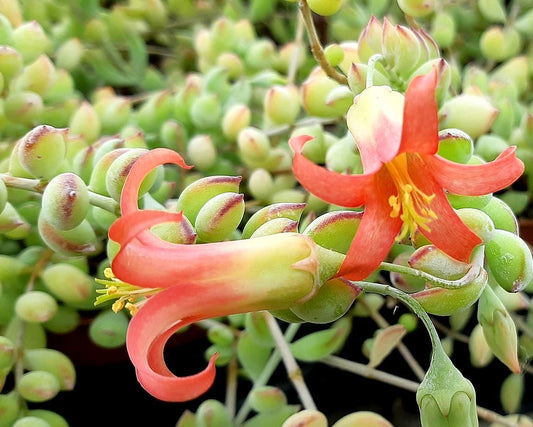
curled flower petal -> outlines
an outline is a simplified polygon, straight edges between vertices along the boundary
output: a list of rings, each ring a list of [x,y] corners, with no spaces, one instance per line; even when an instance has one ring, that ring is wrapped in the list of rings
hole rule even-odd
[[[470,196],[474,196],[487,194],[501,190],[510,185],[520,177],[524,170],[524,165],[522,161],[516,157],[516,147],[513,146],[508,148],[503,152],[493,161],[488,163],[476,165],[465,165],[452,162],[439,156],[424,156],[424,160],[436,181],[444,188],[452,193]]]

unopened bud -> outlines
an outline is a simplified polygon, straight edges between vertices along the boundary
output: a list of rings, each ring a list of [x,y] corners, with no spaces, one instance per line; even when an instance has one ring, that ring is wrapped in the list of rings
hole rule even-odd
[[[191,164],[194,164],[195,168],[201,171],[205,171],[213,167],[217,159],[217,151],[210,134],[199,134],[190,139],[187,144],[187,156]]]
[[[236,140],[241,130],[249,126],[251,121],[251,113],[250,109],[247,105],[243,104],[234,104],[231,108],[227,110],[222,119],[222,131],[225,137],[232,141]]]
[[[258,128],[252,127],[247,127],[240,131],[237,138],[237,142],[240,156],[245,163],[252,165],[265,161],[268,157],[271,147],[269,138],[263,131]]]
[[[520,373],[521,370],[517,354],[517,335],[515,323],[502,303],[492,290],[490,286],[486,286],[478,302],[478,320],[483,329],[484,336],[495,356],[513,372]]]
[[[279,388],[271,386],[258,386],[251,391],[250,394],[249,404],[255,411],[263,413],[266,412],[274,412],[282,408],[287,403],[287,399],[283,391]]]

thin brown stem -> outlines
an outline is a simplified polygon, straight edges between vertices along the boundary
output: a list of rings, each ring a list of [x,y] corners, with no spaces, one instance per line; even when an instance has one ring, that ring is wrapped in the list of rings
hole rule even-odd
[[[308,5],[306,0],[300,0],[299,5],[300,10],[307,32],[310,44],[311,51],[314,57],[320,66],[329,77],[341,84],[346,85],[347,83],[347,77],[338,71],[330,64],[325,56],[323,48],[318,36],[313,20],[312,13]]]

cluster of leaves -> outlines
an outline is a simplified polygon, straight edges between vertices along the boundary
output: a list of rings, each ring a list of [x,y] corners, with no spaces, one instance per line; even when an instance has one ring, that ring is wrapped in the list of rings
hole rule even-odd
[[[308,234],[319,244],[346,254],[360,214],[331,205],[302,190],[292,173],[289,137],[306,134],[315,138],[303,148],[306,157],[337,172],[361,173],[362,161],[344,120],[346,112],[371,75],[374,84],[386,84],[402,93],[412,78],[437,66],[442,76],[437,90],[441,131],[441,155],[461,163],[491,161],[512,144],[527,168],[521,182],[501,194],[473,198],[449,197],[467,225],[483,230],[486,255],[483,265],[491,287],[464,290],[457,307],[450,295],[461,291],[445,289],[445,301],[419,298],[427,312],[449,318],[443,342],[448,351],[467,340],[474,368],[488,367],[495,355],[514,372],[501,386],[504,412],[519,413],[525,377],[516,373],[533,355],[530,303],[531,253],[519,236],[516,215],[529,216],[533,173],[533,112],[531,99],[533,4],[528,0],[516,0],[507,5],[498,0],[431,2],[420,11],[418,1],[334,1],[325,10],[319,1],[308,1],[311,11],[295,2],[276,0],[229,1],[159,0],[122,2],[27,0],[4,0],[0,5],[0,385],[0,427],[36,422],[53,427],[69,425],[62,416],[33,406],[54,397],[60,390],[75,390],[75,368],[66,355],[47,347],[47,334],[67,334],[79,327],[82,318],[91,318],[90,339],[106,349],[124,346],[129,317],[122,312],[114,314],[107,303],[94,306],[104,269],[109,266],[106,231],[117,216],[122,185],[132,163],[148,150],[163,146],[180,152],[195,169],[185,171],[161,166],[145,180],[140,205],[154,209],[181,209],[188,220],[188,227],[159,226],[153,233],[173,243],[203,243],[292,231]],[[212,346],[205,353],[220,352],[217,363],[254,384],[240,412],[211,400],[180,417],[179,426],[244,424],[250,427],[280,425],[301,409],[276,388],[266,384],[282,358],[282,344],[274,339],[268,313],[250,313],[203,323]],[[343,347],[350,333],[353,317],[365,315],[378,319],[385,300],[369,293],[358,297],[333,280],[314,301],[329,301],[327,312],[310,304],[273,315],[291,323],[284,333],[289,355],[302,362],[326,361]],[[362,349],[374,369],[416,324],[409,315],[391,327],[380,322]],[[468,268],[441,271],[432,267],[442,261],[416,251],[427,242],[394,246],[388,260],[394,266],[409,266],[444,280],[459,281]],[[424,287],[427,280],[396,271],[373,276],[413,295]],[[336,421],[335,427],[366,422],[388,424],[379,415],[355,413]],[[301,321],[331,325],[291,341]],[[325,49],[321,51],[318,38],[307,42],[305,17],[310,18]],[[521,291],[511,293],[519,278]]]

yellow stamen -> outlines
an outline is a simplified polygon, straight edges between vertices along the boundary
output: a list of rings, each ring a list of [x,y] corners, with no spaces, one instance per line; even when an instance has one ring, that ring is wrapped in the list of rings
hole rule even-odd
[[[392,209],[390,215],[393,219],[399,216],[403,223],[401,230],[396,239],[399,242],[403,240],[408,236],[412,237],[418,228],[428,231],[430,230],[429,223],[438,217],[430,207],[431,202],[435,198],[435,194],[428,195],[419,189],[413,182],[409,174],[407,164],[407,157],[405,153],[396,157],[385,165],[395,184],[398,194],[389,196],[388,202]]]
[[[116,299],[112,306],[112,309],[115,313],[125,308],[129,310],[131,315],[134,315],[145,302],[147,297],[155,294],[161,291],[163,288],[144,288],[129,284],[120,280],[112,273],[111,269],[107,268],[104,272],[104,276],[109,280],[101,279],[95,279],[97,283],[105,285],[105,289],[97,289],[97,293],[103,294],[96,298],[95,305],[111,300]]]

